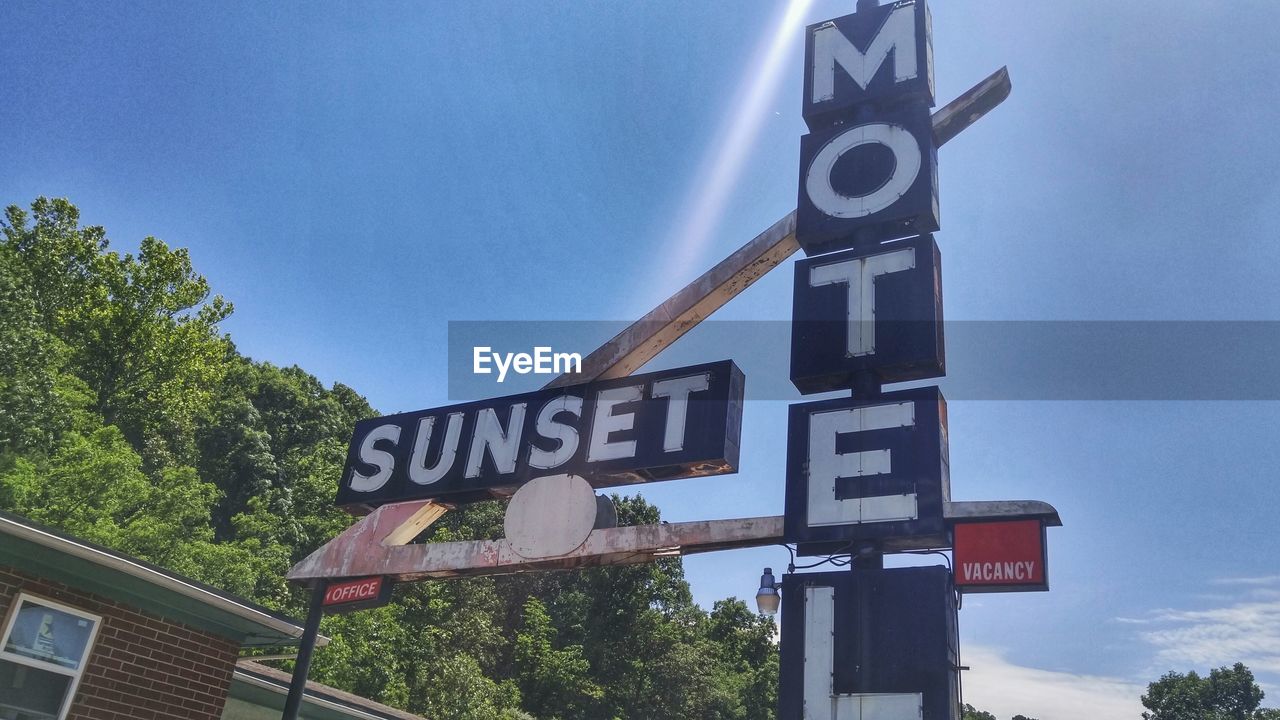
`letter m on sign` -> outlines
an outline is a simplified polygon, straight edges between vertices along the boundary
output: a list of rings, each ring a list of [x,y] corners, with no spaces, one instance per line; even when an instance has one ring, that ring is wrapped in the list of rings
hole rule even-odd
[[[881,106],[897,105],[905,101],[924,102],[929,106],[934,105],[934,90],[929,12],[924,0],[902,0],[810,26],[806,32],[805,88],[802,114],[810,129],[815,130],[848,118],[850,108],[865,103],[874,102]]]

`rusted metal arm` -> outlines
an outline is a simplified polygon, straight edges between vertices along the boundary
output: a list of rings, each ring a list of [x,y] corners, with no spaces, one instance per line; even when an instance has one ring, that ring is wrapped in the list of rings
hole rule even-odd
[[[649,562],[659,558],[720,550],[776,544],[782,542],[783,520],[781,516],[714,520],[612,528],[594,530],[582,545],[565,555],[543,560],[525,558],[515,553],[506,539],[390,546],[374,541],[376,533],[364,535],[364,542],[343,543],[345,534],[296,565],[288,574],[289,580],[304,581],[332,578],[381,575],[400,581],[502,574],[538,570],[562,570],[585,567]],[[377,514],[394,506],[387,505],[365,518],[378,525]]]

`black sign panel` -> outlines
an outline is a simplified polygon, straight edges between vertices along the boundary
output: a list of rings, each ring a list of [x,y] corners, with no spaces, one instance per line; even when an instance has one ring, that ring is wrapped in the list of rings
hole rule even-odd
[[[919,104],[890,112],[877,113],[874,118],[816,131],[801,138],[800,167],[796,229],[797,240],[807,256],[936,231],[939,227],[936,153],[929,110],[924,104]]]
[[[928,387],[881,394],[874,401],[843,398],[790,405],[784,527],[785,542],[797,543],[800,555],[848,553],[855,541],[890,541],[903,538],[947,538],[942,509],[950,497],[945,400],[937,387]]]
[[[882,244],[871,250],[851,250],[798,261],[795,265],[791,358],[791,379],[800,392],[807,394],[851,387],[856,371],[873,371],[881,384],[945,376],[940,255],[931,235],[924,236]]]
[[[958,720],[958,649],[955,644],[957,620],[955,594],[945,566],[882,569],[855,569],[838,572],[789,574],[782,578],[779,720],[860,717],[922,717],[928,720]],[[861,712],[851,711],[850,703],[861,703]],[[818,697],[805,697],[806,685]],[[837,712],[822,713],[834,703]]]
[[[811,131],[848,119],[850,108],[871,102],[882,107],[906,101],[933,106],[934,90],[930,16],[924,0],[902,0],[809,26],[806,30],[806,44],[803,116]]]
[[[338,491],[337,504],[371,506],[400,500],[439,498],[453,503],[488,498],[494,488],[512,488],[540,475],[579,474],[597,487],[736,472],[738,460],[744,375],[728,360],[717,362],[366,420],[357,423]]]

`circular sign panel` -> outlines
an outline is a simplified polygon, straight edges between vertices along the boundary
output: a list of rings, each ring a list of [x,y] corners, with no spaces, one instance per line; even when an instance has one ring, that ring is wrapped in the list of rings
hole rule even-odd
[[[536,478],[520,487],[509,502],[504,519],[505,535],[513,551],[525,558],[546,558],[565,554],[579,547],[589,536],[595,524],[597,513],[597,500],[593,488],[581,477],[563,474]]]

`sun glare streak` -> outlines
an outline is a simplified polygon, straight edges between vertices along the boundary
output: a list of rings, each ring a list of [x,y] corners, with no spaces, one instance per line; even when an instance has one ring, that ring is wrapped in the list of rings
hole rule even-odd
[[[659,302],[681,285],[691,280],[706,269],[694,265],[702,259],[713,235],[724,217],[732,192],[740,181],[745,163],[758,139],[770,106],[776,98],[783,70],[787,66],[788,53],[801,38],[800,26],[813,0],[789,0],[773,32],[764,36],[751,57],[760,59],[749,65],[717,135],[719,142],[712,145],[703,160],[686,195],[686,201],[666,237],[663,257],[669,259],[645,290],[646,294],[662,293],[651,302]]]

